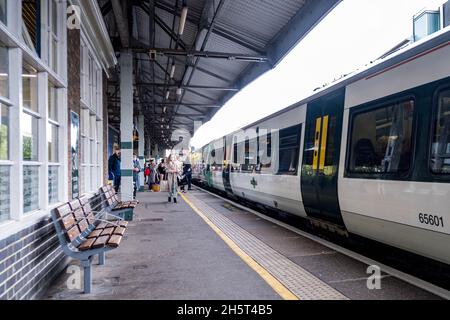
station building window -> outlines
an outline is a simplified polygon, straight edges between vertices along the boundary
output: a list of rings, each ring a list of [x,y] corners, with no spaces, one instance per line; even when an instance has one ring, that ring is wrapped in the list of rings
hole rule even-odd
[[[10,129],[9,122],[9,107],[6,106],[0,103],[0,223],[10,218],[10,166],[7,162],[9,159],[9,140],[10,136],[9,129]]]
[[[39,138],[39,118],[24,111],[22,114],[22,128],[23,150],[23,191],[24,213],[26,213],[39,209],[39,169],[40,169],[38,144]]]
[[[10,140],[10,113],[9,106],[1,102],[3,100],[7,100],[9,97],[9,64],[8,49],[0,41],[0,223],[10,219],[10,160],[9,148]],[[2,10],[6,10],[6,2],[0,0],[0,18],[2,18],[1,13]]]
[[[48,203],[53,204],[59,202],[58,190],[59,184],[58,185],[60,168],[59,149],[59,128],[60,126],[58,120],[58,89],[49,81],[48,88],[48,112],[47,135],[48,166]]]
[[[103,110],[102,106],[103,78],[102,69],[95,58],[94,52],[82,33],[80,53],[81,57],[80,62],[80,76],[81,102],[83,110],[81,112],[81,142],[82,152],[81,175],[82,179],[81,188],[81,192],[92,192],[97,190],[102,184],[102,164],[103,160],[101,156],[103,143],[102,138],[102,116]]]
[[[4,23],[6,26],[7,22],[7,0],[0,0],[0,22]]]
[[[22,31],[22,36],[24,41],[26,45],[40,57],[41,51],[41,33],[40,8],[40,0],[22,0],[22,18],[23,22]]]
[[[47,17],[47,28],[48,48],[48,52],[47,59],[49,67],[56,72],[58,72],[58,58],[59,36],[58,17],[57,13],[59,10],[59,4],[57,0],[49,0],[47,8],[48,12]]]
[[[9,63],[8,50],[0,41],[0,97],[7,98],[9,97],[9,85],[8,81],[9,77]]]
[[[355,114],[352,121],[351,136],[349,172],[363,174],[403,174],[409,171],[411,162],[412,148],[412,138],[414,107],[414,101],[409,98],[400,102],[390,103],[386,105],[373,109]]]
[[[431,154],[431,169],[434,174],[450,174],[450,89],[446,89],[438,95],[438,99],[437,108],[434,126],[434,132],[432,137]]]

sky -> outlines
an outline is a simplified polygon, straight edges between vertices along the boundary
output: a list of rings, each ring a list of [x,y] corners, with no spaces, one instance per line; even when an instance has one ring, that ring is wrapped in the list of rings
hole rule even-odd
[[[322,85],[364,66],[371,61],[377,58],[403,40],[412,36],[412,17],[423,8],[438,8],[445,0],[344,0],[328,15],[274,68],[254,81],[238,93],[223,106],[210,121],[204,124],[197,131],[191,141],[192,147],[199,148],[211,141],[286,107],[311,95],[314,89]]]

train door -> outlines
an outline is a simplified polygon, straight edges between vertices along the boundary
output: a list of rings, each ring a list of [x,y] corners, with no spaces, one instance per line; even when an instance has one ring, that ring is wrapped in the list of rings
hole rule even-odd
[[[227,136],[223,137],[223,146],[224,154],[223,159],[224,157],[222,173],[223,183],[225,190],[227,193],[231,194],[233,193],[231,185],[230,179],[231,161],[229,160],[230,156],[229,147],[230,147],[227,142]]]
[[[343,225],[338,198],[338,192],[337,187],[343,112],[344,104],[345,88],[316,100],[308,104],[305,128],[305,135],[304,152],[301,176],[301,186],[303,202],[306,212],[308,216],[328,221],[336,224]]]

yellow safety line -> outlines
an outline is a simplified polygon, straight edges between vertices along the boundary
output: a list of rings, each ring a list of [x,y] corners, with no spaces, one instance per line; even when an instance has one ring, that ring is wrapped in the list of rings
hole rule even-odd
[[[265,280],[268,285],[272,287],[276,293],[280,295],[284,300],[299,300],[299,298],[295,295],[279,281],[245,252],[219,228],[207,217],[194,205],[182,194],[180,194],[184,201],[201,217],[232,250],[235,253],[251,268],[260,276]]]

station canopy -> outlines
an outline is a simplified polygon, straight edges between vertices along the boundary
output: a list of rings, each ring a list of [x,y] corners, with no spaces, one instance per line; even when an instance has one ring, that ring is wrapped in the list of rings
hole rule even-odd
[[[236,93],[259,76],[276,66],[291,49],[304,37],[341,1],[339,0],[148,0],[140,1],[98,0],[111,39],[118,56],[123,49],[132,50],[134,55],[134,112],[145,116],[145,133],[152,141],[169,148],[172,142],[168,138],[174,130],[185,130],[193,134],[195,121],[206,122]],[[109,122],[113,127],[120,127],[120,69],[119,66],[108,81],[108,100]]]

